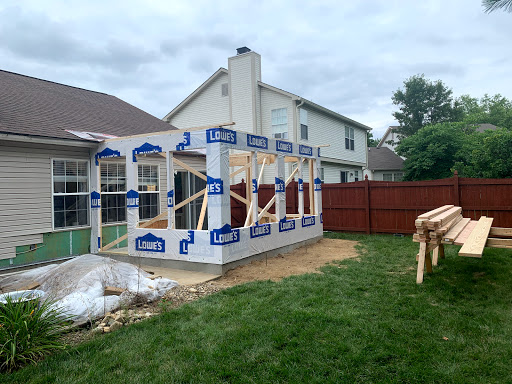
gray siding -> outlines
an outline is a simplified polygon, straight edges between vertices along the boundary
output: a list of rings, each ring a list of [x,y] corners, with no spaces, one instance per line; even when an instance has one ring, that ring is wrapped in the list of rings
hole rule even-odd
[[[37,144],[26,144],[18,142],[7,142],[3,141],[0,146],[0,259],[15,258],[15,247],[23,245],[41,243],[43,233],[52,231],[51,164],[51,158],[76,159],[89,160],[89,149],[85,148]]]

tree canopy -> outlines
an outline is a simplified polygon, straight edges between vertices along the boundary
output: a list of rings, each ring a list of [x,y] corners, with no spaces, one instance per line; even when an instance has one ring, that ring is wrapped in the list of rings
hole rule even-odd
[[[393,113],[393,115],[400,125],[396,130],[400,138],[413,135],[422,128],[428,125],[452,121],[457,121],[462,116],[462,111],[458,104],[453,99],[452,94],[452,90],[445,86],[441,80],[433,82],[425,78],[424,74],[413,76],[404,81],[404,89],[399,89],[395,91],[392,97],[393,104],[399,106],[399,111]]]
[[[508,12],[512,12],[512,0],[482,0],[482,4],[484,7],[486,13],[489,13],[499,9],[502,9]]]
[[[372,132],[368,132],[367,137],[367,146],[370,147],[376,147],[380,141],[380,139],[375,139],[373,138],[373,134]]]

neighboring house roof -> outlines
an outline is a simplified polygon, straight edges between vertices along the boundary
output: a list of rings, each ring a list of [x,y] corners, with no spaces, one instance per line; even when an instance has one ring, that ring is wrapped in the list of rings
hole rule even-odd
[[[389,126],[385,133],[381,139],[377,146],[377,148],[380,148],[386,141],[390,141],[389,140],[388,136],[392,133],[391,132],[397,128],[399,128],[399,126]]]
[[[481,133],[487,130],[496,130],[497,128],[497,126],[487,123],[483,123],[485,124],[478,124],[477,128],[476,126],[476,131]]]
[[[378,170],[399,170],[403,168],[403,164],[404,160],[393,152],[392,150],[386,147],[368,147],[368,169],[373,171]]]
[[[77,140],[87,140],[65,131],[68,130],[100,133],[117,136],[124,136],[177,129],[165,122],[111,95],[70,86],[19,74],[0,70],[0,133]]]
[[[264,88],[266,88],[292,98],[293,100],[304,101],[304,103],[308,105],[343,121],[354,126],[367,130],[371,130],[372,128],[351,119],[326,108],[319,105],[302,97],[265,83],[258,81],[258,85]],[[182,108],[197,96],[203,90],[221,74],[228,74],[228,70],[221,67],[192,93],[162,119],[168,121],[170,117]]]

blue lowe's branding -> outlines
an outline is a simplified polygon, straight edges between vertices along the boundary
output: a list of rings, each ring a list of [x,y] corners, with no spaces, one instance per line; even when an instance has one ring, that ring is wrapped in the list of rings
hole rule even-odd
[[[97,241],[98,249],[101,249],[101,237],[98,237]]]
[[[322,189],[322,185],[321,185],[322,183],[320,178],[315,178],[314,181],[314,190],[317,191],[321,191]]]
[[[127,192],[127,207],[130,208],[138,208],[139,204],[139,196],[138,192],[134,190],[131,190]]]
[[[141,237],[138,237],[135,239],[136,243],[136,250],[139,251],[160,252],[163,253],[165,252],[165,240],[154,235],[149,233]]]
[[[323,213],[320,213],[320,222],[323,223]]]
[[[221,229],[215,229],[210,232],[210,245],[225,245],[241,241],[240,240],[240,229],[231,229],[231,226],[229,224],[225,224]]]
[[[309,216],[307,217],[303,217],[302,220],[302,227],[306,227],[310,226],[315,225],[315,217],[313,216]]]
[[[299,191],[303,191],[303,180],[304,179],[300,178],[298,180],[298,189]]]
[[[153,145],[149,144],[147,142],[140,146],[140,147],[136,148],[132,151],[133,161],[133,162],[137,162],[137,160],[136,155],[140,154],[144,154],[157,153],[162,152],[162,150],[161,146]]]
[[[286,217],[283,218],[283,219],[279,221],[279,232],[283,232],[293,230],[295,229],[295,220],[286,220]]]
[[[222,142],[230,144],[236,144],[236,132],[231,130],[220,128],[213,128],[206,131],[207,138],[207,143]]]
[[[250,236],[251,238],[255,238],[270,235],[271,233],[271,228],[270,224],[264,224],[260,225],[252,226],[250,228]]]
[[[169,208],[174,207],[174,190],[170,190],[172,191],[168,191],[167,196],[167,205]]]
[[[184,150],[186,146],[189,146],[191,142],[190,139],[190,132],[184,132],[183,135],[183,141],[180,143],[176,145],[176,150],[181,151],[179,150]]]
[[[258,136],[249,134],[247,134],[247,146],[252,147],[264,149],[268,149],[268,138],[262,136]]]
[[[180,240],[180,244],[179,253],[182,254],[187,255],[188,253],[189,248],[189,244],[194,244],[194,231],[190,230],[189,230],[185,239]]]
[[[283,179],[275,177],[275,192],[282,193],[280,192],[285,192],[285,183]]]
[[[96,166],[99,166],[99,161],[97,160],[104,158],[109,158],[118,157],[120,156],[120,152],[116,150],[113,150],[109,148],[105,148],[104,150],[100,152],[95,154],[95,160]]]
[[[223,180],[219,178],[215,178],[208,176],[207,177],[207,191],[208,195],[219,195],[223,194]]]
[[[317,150],[317,156],[320,157],[320,147],[318,147]]]
[[[258,193],[258,186],[257,179],[252,179],[252,193]]]
[[[299,145],[299,152],[302,156],[303,155],[313,156],[313,148],[309,146],[303,145]]]
[[[94,191],[92,192],[91,193],[91,208],[100,208],[101,206],[101,197],[99,192]]]
[[[293,144],[289,142],[277,140],[276,143],[276,150],[279,151],[283,152],[292,153],[293,151]]]

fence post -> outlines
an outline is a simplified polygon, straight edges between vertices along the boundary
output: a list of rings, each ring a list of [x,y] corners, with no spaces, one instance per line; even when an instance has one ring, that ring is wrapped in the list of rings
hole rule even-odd
[[[370,211],[370,186],[369,182],[368,175],[365,175],[365,181],[364,179],[365,187],[365,194],[366,214],[366,233],[369,234],[371,233]]]
[[[458,171],[456,170],[455,169],[453,179],[454,199],[454,205],[456,206],[460,206],[460,197],[459,182]]]

